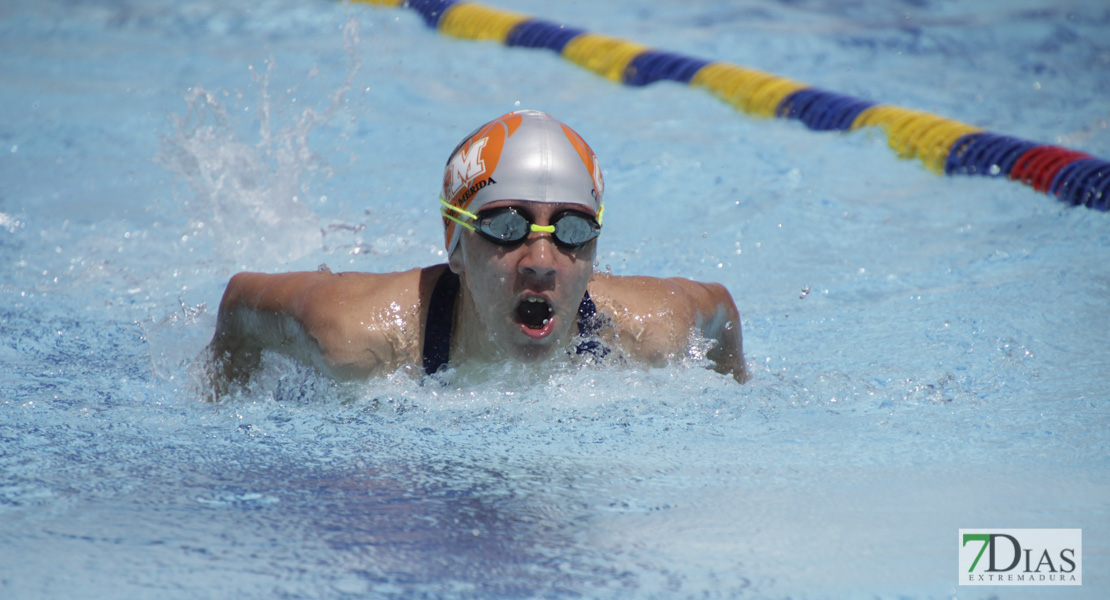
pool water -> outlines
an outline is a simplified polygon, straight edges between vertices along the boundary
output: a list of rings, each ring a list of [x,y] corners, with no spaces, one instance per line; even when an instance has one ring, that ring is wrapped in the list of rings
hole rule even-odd
[[[0,360],[0,596],[112,598],[1103,598],[1110,585],[1110,403],[1106,335],[1110,328],[1110,214],[1066,205],[1023,185],[987,177],[942,177],[893,154],[880,132],[816,133],[794,121],[754,119],[701,91],[672,83],[623,88],[544,51],[457,40],[430,31],[414,11],[320,1],[220,2],[13,0],[0,7]],[[239,270],[395,271],[444,261],[436,196],[445,154],[477,124],[517,107],[542,109],[573,125],[599,153],[607,183],[606,230],[599,243],[598,270],[721,281],[740,306],[753,382],[742,386],[705,368],[696,353],[669,368],[562,368],[537,374],[492,367],[493,385],[423,385],[403,375],[340,385],[276,355],[238,396],[216,405],[202,401],[193,360],[210,339],[223,286]],[[490,4],[683,54],[753,67],[849,95],[942,115],[1004,134],[1110,157],[1110,11],[1099,2],[1026,0],[1002,3],[810,1],[502,2]],[[957,586],[957,531],[991,528],[1082,528],[1082,587]]]

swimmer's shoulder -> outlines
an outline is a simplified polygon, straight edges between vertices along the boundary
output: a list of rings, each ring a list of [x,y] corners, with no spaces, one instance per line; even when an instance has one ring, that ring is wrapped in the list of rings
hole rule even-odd
[[[652,364],[662,364],[688,352],[693,332],[714,343],[713,347],[707,355],[718,372],[730,374],[739,382],[747,381],[749,377],[743,355],[740,316],[734,301],[726,288],[718,283],[705,283],[677,277],[661,278],[637,276],[621,277],[595,273],[587,288],[599,311],[611,320],[616,336],[614,342],[628,353]]]
[[[334,273],[328,270],[274,274],[242,273],[232,278],[224,303],[229,303],[228,296],[239,296],[243,305],[256,310],[289,315],[316,345],[320,354],[333,373],[359,377],[391,371],[404,364],[419,363],[427,304],[444,264],[400,272],[384,273],[348,272]]]
[[[276,273],[241,272],[231,277],[221,305],[242,304],[255,309],[277,312],[301,313],[306,307],[322,304],[333,310],[356,310],[366,303],[380,302],[386,299],[399,300],[417,298],[421,295],[424,273],[443,267],[439,266],[389,273],[344,272],[335,273],[325,268],[315,271]]]
[[[596,272],[592,275],[588,288],[592,296],[606,297],[624,306],[640,307],[644,309],[663,308],[677,308],[684,303],[702,309],[721,303],[735,305],[731,295],[725,287],[718,283],[697,281],[681,277],[617,276]]]
[[[391,273],[370,273],[354,272],[314,275],[303,312],[305,325],[320,344],[330,362],[359,375],[381,374],[406,364],[420,364],[428,303],[437,280],[445,265],[436,266]]]
[[[646,276],[617,276],[596,272],[591,277],[588,287],[591,296],[600,308],[607,307],[624,312],[640,313],[681,310],[689,303],[690,295],[698,293],[704,286],[717,284],[705,284],[678,277],[661,278]]]
[[[684,280],[639,276],[615,276],[596,272],[588,285],[588,290],[599,312],[609,319],[614,328],[616,336],[615,342],[627,352],[651,364],[664,364],[675,354],[684,351],[691,329],[696,323],[693,307],[686,295]]]

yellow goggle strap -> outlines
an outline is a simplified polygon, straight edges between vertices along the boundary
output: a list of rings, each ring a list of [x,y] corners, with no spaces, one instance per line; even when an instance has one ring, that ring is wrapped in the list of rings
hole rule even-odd
[[[459,213],[463,216],[468,218],[473,221],[477,219],[477,215],[455,206],[447,202],[442,195],[438,198],[445,208],[440,209],[443,217],[452,221],[474,232],[476,228],[471,224],[447,212],[452,211]]]
[[[441,209],[442,216],[472,231],[477,230],[472,224],[453,215],[448,211],[453,211],[458,213],[472,221],[477,220],[477,215],[455,206],[447,202],[441,194],[439,199],[444,208]],[[534,232],[554,233],[555,229],[555,225],[541,226],[534,224],[530,224],[530,230]],[[598,223],[600,224],[605,205],[602,205],[597,216]]]

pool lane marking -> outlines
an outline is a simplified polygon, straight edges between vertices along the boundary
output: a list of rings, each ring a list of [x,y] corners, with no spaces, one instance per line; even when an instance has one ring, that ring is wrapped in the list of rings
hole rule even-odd
[[[814,131],[851,131],[867,127],[883,129],[889,146],[903,159],[916,159],[936,174],[1005,177],[1056,197],[1063,202],[1104,211],[1110,210],[1110,162],[1082,152],[991,133],[975,126],[929,113],[874,102],[819,89],[788,78],[726,62],[711,61],[653,49],[631,41],[595,33],[472,2],[456,0],[354,0],[374,5],[415,10],[428,26],[455,38],[495,41],[507,46],[550,49],[568,60],[607,79],[629,86],[641,86],[665,80],[702,88],[745,113],[759,117],[795,119]]]

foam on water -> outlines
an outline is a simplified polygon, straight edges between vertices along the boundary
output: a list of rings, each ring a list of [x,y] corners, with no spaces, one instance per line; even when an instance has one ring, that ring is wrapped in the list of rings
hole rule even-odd
[[[1083,527],[1087,573],[1069,598],[1100,598],[1109,550],[1105,355],[1107,215],[1064,207],[1026,188],[988,179],[940,178],[894,156],[874,134],[819,135],[791,123],[752,120],[699,91],[666,84],[631,91],[582,72],[551,55],[446,39],[426,30],[414,13],[288,0],[244,8],[225,3],[25,2],[0,9],[0,107],[15,118],[0,131],[0,250],[7,266],[0,273],[0,593],[5,597],[463,597],[986,597],[995,592],[956,587],[956,530],[961,527]],[[745,387],[702,367],[696,355],[666,369],[585,367],[526,373],[495,365],[480,386],[451,376],[423,383],[402,372],[369,382],[337,383],[276,354],[238,395],[215,405],[202,401],[194,359],[213,333],[215,307],[229,275],[239,270],[398,270],[444,261],[435,196],[445,154],[474,125],[517,106],[542,108],[572,123],[602,156],[609,202],[597,267],[618,274],[678,275],[724,282],[740,305],[754,381]],[[519,10],[693,55],[748,64],[832,89],[907,105],[1106,156],[1107,46],[1094,35],[1110,16],[1079,2],[1023,2],[992,14],[943,3],[762,2],[738,8],[727,2],[629,2],[523,2]],[[1014,40],[1033,40],[1029,54],[1012,52]],[[1043,597],[1014,587],[1004,597]]]

